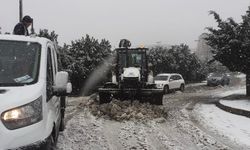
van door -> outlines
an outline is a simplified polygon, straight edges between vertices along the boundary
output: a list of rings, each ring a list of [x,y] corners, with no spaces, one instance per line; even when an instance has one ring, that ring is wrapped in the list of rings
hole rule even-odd
[[[58,97],[53,94],[53,85],[55,85],[55,78],[57,71],[57,65],[56,61],[55,50],[53,46],[49,44],[47,50],[47,96],[48,108],[52,111],[54,120],[54,123],[56,123],[56,129],[59,129],[60,119],[61,119],[60,108],[60,101],[59,97]]]

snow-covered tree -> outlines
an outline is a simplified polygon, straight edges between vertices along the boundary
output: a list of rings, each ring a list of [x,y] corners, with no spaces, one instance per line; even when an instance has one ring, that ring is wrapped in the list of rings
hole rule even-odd
[[[40,37],[44,37],[49,39],[54,42],[58,43],[57,38],[58,40],[58,34],[55,33],[55,31],[49,32],[49,30],[47,29],[40,29],[38,36]]]
[[[200,62],[196,55],[192,53],[191,52],[191,51],[187,45],[181,44],[182,45],[177,45],[173,46],[170,48],[159,46],[154,47],[150,49],[149,54],[149,61],[152,65],[152,68],[155,75],[159,73],[178,73],[182,74],[184,78],[188,81],[190,81],[199,80],[200,78],[198,71],[200,68]]]
[[[71,45],[66,46],[65,44],[64,48],[68,50],[66,50],[69,57],[68,61],[70,62],[67,67],[68,70],[71,70],[71,81],[73,85],[73,90],[75,94],[79,93],[85,81],[89,76],[97,67],[99,65],[104,61],[104,59],[111,55],[111,47],[110,42],[104,39],[103,38],[100,42],[96,39],[87,35],[86,36],[74,41],[72,41]]]
[[[212,14],[218,24],[218,28],[216,29],[209,27],[208,30],[209,31],[208,36],[206,39],[208,44],[212,47],[212,52],[214,55],[214,59],[220,62],[227,67],[230,69],[228,70],[241,72],[246,74],[246,83],[247,95],[250,96],[250,67],[249,69],[250,63],[250,7],[249,7],[245,15],[242,16],[242,22],[240,23],[235,22],[232,18],[228,18],[227,20],[222,20],[219,15],[215,12],[210,10],[210,14]]]

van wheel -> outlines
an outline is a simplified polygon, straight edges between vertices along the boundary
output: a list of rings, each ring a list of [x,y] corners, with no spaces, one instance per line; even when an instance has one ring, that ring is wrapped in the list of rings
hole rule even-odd
[[[56,148],[56,143],[55,138],[54,140],[52,133],[48,138],[47,145],[46,143],[46,148],[44,149],[49,150],[55,150]]]
[[[65,114],[66,102],[66,97],[64,96],[62,97],[60,97],[61,105],[61,120],[59,128],[59,131],[64,131],[65,127],[65,123],[64,118]]]
[[[65,123],[64,118],[63,116],[61,119],[60,128],[59,126],[59,131],[64,131],[65,127]]]

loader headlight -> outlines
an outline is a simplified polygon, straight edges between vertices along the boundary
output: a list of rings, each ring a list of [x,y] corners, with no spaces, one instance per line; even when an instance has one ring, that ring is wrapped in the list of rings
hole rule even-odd
[[[22,106],[15,108],[6,111],[1,114],[1,119],[6,128],[12,130],[20,128],[31,125],[38,122],[42,120],[42,97],[39,97],[39,98],[32,102]]]

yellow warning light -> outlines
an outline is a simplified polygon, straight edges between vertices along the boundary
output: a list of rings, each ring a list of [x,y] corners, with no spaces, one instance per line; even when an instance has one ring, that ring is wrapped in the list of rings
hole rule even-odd
[[[142,44],[141,43],[140,48],[144,48],[144,45]]]

